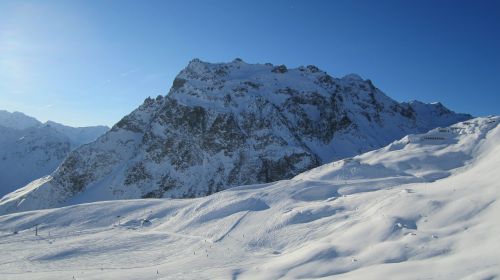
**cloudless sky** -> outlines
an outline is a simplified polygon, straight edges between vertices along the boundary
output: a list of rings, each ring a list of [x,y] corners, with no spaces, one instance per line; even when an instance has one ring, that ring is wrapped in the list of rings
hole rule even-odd
[[[48,119],[76,126],[103,124],[111,125],[140,105],[146,97],[167,93],[175,76],[194,57],[211,62],[228,62],[237,57],[251,63],[285,64],[290,67],[314,64],[336,77],[355,72],[370,80],[389,96],[399,101],[418,100],[427,102],[440,101],[451,110],[479,115],[500,114],[500,1],[493,0],[447,1],[376,1],[252,0],[245,1],[223,0],[136,1],[86,0],[42,1],[0,0],[0,109],[20,111],[44,121]]]

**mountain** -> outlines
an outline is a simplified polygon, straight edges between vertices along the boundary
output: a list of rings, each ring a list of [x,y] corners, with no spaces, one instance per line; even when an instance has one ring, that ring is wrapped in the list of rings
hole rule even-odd
[[[298,175],[292,179],[273,183],[236,187],[205,197],[193,199],[149,199],[100,202],[0,216],[0,236],[3,251],[0,257],[0,273],[3,279],[100,279],[384,279],[494,279],[500,278],[500,264],[498,238],[500,234],[500,194],[498,190],[500,158],[500,117],[475,119],[417,135],[409,135],[381,149],[327,164]],[[38,225],[38,237],[34,233],[34,225]]]
[[[195,59],[176,77],[168,95],[146,100],[142,105],[113,126],[111,130],[94,142],[76,149],[51,176],[32,182],[21,191],[9,196],[9,211],[28,210],[101,200],[158,197],[195,197],[207,195],[233,186],[269,182],[290,178],[319,165],[381,147],[407,134],[420,133],[439,126],[444,126],[471,118],[471,116],[452,112],[439,103],[425,104],[419,102],[399,103],[389,98],[369,81],[353,74],[340,78],[334,78],[312,65],[295,69],[269,64],[248,64],[239,59],[229,63],[212,64]]]
[[[105,126],[98,126],[78,127],[74,127],[68,126],[51,121],[46,121],[45,125],[52,128],[58,132],[64,135],[69,138],[69,139],[74,145],[78,146],[92,142],[109,130],[109,127]]]
[[[41,122],[34,118],[26,115],[20,112],[9,112],[4,110],[0,110],[0,126],[7,128],[16,129],[20,130],[41,125]]]
[[[0,197],[23,186],[35,179],[51,174],[63,161],[70,152],[72,150],[81,145],[92,141],[106,132],[109,128],[102,126],[74,128],[53,122],[42,123],[35,119],[19,112],[15,112],[11,113],[6,111],[0,110]]]

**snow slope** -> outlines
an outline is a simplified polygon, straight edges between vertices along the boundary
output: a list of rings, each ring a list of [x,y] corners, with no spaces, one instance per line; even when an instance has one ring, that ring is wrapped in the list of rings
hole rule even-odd
[[[144,104],[125,117],[101,138],[74,151],[48,179],[31,183],[23,192],[10,195],[12,199],[17,195],[17,203],[11,202],[7,211],[22,211],[103,200],[162,197],[182,198],[202,196],[235,186],[270,182],[287,179],[319,165],[381,147],[408,134],[425,132],[438,126],[445,126],[471,118],[470,115],[454,113],[440,104],[426,104],[418,102],[399,103],[391,99],[369,81],[352,74],[342,78],[334,78],[312,65],[294,69],[268,64],[248,64],[238,59],[229,63],[208,63],[195,59],[177,76],[168,95],[145,99]],[[0,214],[7,206],[0,201]],[[14,203],[20,207],[11,207]]]
[[[237,187],[205,197],[190,199],[150,199],[98,202],[53,209],[24,212],[0,216],[0,274],[4,279],[202,279],[496,279],[500,277],[499,237],[500,233],[500,185],[500,136],[499,117],[474,119],[419,135],[410,135],[381,149],[358,156],[324,165],[288,180],[266,184]],[[38,223],[38,236],[34,236],[34,227]]]
[[[19,188],[24,186],[33,180],[50,174],[55,170],[72,150],[81,145],[92,141],[107,131],[108,127],[100,126],[75,128],[49,121],[44,124],[35,119],[19,112],[15,112],[11,113],[6,111],[0,110],[0,197]]]

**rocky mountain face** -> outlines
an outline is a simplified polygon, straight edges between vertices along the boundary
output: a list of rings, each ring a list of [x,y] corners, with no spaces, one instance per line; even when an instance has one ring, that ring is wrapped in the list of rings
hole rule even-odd
[[[50,174],[61,164],[71,151],[82,144],[90,142],[106,132],[109,128],[102,126],[77,128],[65,126],[54,122],[41,123],[34,118],[25,115],[19,112],[12,113],[0,110],[0,197],[18,188],[22,187],[33,180]]]
[[[50,176],[34,182],[0,201],[0,209],[9,212],[109,199],[164,197],[178,198],[204,196],[233,186],[269,182],[288,178],[327,162],[351,156],[381,147],[408,134],[424,132],[436,127],[445,126],[471,118],[470,115],[454,113],[439,103],[427,104],[419,102],[399,103],[388,97],[371,82],[353,74],[336,79],[313,65],[289,70],[285,65],[259,64],[248,64],[238,59],[228,63],[211,64],[195,59],[176,77],[168,95],[149,98],[137,109],[117,123],[111,130],[91,144],[82,146],[71,153],[57,170]]]

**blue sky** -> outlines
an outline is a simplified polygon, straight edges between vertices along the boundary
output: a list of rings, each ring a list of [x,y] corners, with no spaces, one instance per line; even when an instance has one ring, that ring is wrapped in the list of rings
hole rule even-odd
[[[500,94],[498,85],[500,77],[500,1],[489,0],[461,1],[326,1],[298,0],[264,1],[189,1],[88,1],[20,1],[0,0],[0,109],[15,110],[34,116],[43,121],[48,119],[76,126],[103,124],[111,125],[138,106],[147,97],[167,93],[176,74],[194,57],[213,62],[230,61],[237,57],[252,63],[286,64],[290,67],[315,64],[335,77],[355,72],[373,81],[376,86],[398,101],[419,100],[427,102],[440,101],[453,110],[478,115],[499,114]]]

